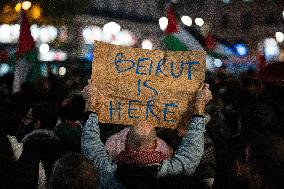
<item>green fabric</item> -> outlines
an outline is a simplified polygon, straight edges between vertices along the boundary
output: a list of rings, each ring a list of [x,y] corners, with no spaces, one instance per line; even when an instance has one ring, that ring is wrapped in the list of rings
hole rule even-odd
[[[166,46],[168,50],[175,51],[187,51],[189,50],[186,45],[182,43],[179,39],[174,36],[170,35],[168,35],[164,37],[163,41]]]
[[[38,60],[37,53],[36,49],[33,50],[27,53],[20,57],[21,59],[22,57],[25,61],[25,62],[33,65],[32,68],[29,73],[26,79],[27,81],[31,81],[32,82],[36,80],[40,77],[40,62]],[[12,54],[14,55],[9,56],[8,61],[9,64],[15,64],[17,60],[17,58],[16,54]]]
[[[32,68],[29,73],[26,79],[28,81],[33,81],[37,80],[40,76],[40,65],[38,60],[37,55],[36,49],[33,50],[25,54],[23,57],[27,63],[29,63],[33,64]]]

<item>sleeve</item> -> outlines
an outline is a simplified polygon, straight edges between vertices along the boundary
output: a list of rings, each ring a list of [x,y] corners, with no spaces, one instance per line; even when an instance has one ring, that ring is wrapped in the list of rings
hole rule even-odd
[[[101,141],[100,136],[100,131],[98,123],[98,118],[96,114],[92,113],[84,126],[82,130],[81,143],[81,148],[82,154],[83,154],[88,158],[93,161],[95,168],[99,171],[100,177],[102,180],[102,182],[107,181],[114,173],[117,167],[116,164],[112,162],[105,149],[104,145]]]
[[[202,117],[195,117],[190,121],[188,134],[184,137],[181,143],[179,148],[176,151],[172,159],[163,161],[159,171],[158,172],[157,177],[163,177],[171,175],[175,175],[184,174],[189,175],[193,174],[201,159],[204,149],[204,137],[205,127],[204,118]]]

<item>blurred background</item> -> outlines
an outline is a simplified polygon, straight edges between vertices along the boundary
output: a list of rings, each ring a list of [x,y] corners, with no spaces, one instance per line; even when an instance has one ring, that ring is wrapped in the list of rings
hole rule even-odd
[[[94,40],[104,41],[108,43],[148,49],[167,49],[162,41],[168,22],[166,5],[169,1],[163,0],[80,0],[35,0],[29,1],[7,0],[0,0],[0,76],[13,72],[13,65],[10,57],[15,54],[20,32],[20,9],[25,9],[31,25],[30,29],[38,51],[38,58],[41,63],[41,74],[46,77],[49,72],[63,77],[67,73],[90,74]],[[208,70],[215,71],[221,68],[226,69],[233,74],[238,74],[249,69],[256,69],[260,59],[266,64],[277,60],[284,61],[284,4],[282,0],[181,0],[172,1],[177,23],[185,27],[189,34],[199,41],[207,52],[212,51],[216,52],[208,55],[206,61]]]
[[[193,178],[199,189],[201,184],[211,189],[245,189],[254,187],[244,187],[252,183],[269,184],[258,188],[274,188],[267,185],[272,184],[277,189],[283,188],[284,153],[282,140],[271,140],[268,135],[284,137],[284,0],[28,0],[0,0],[0,172],[0,189],[10,185],[25,188],[21,183],[25,182],[29,188],[45,188],[50,172],[45,175],[41,171],[51,171],[51,166],[60,151],[60,143],[45,140],[45,135],[35,136],[36,140],[27,140],[27,152],[34,152],[34,148],[41,150],[30,155],[31,160],[23,156],[17,161],[12,155],[11,144],[15,150],[15,157],[19,158],[22,151],[20,145],[21,140],[40,128],[55,132],[68,150],[80,152],[81,144],[81,128],[88,116],[85,112],[85,101],[81,92],[91,78],[94,44],[95,40],[113,44],[138,48],[180,51],[201,50],[206,52],[206,65],[205,82],[209,84],[213,99],[206,107],[206,128],[204,154]],[[157,135],[174,149],[178,148],[186,129],[181,126],[176,130],[157,130]],[[120,131],[123,127],[110,124],[100,124],[103,143],[114,133]],[[174,181],[166,179],[172,188],[194,188],[190,180],[186,177]],[[40,157],[42,162],[48,160],[48,169],[41,168],[39,179],[37,170],[28,170],[37,164],[31,161]],[[271,141],[255,140],[261,143],[254,147],[255,153],[247,146],[260,136]],[[6,148],[2,148],[2,144],[6,144]],[[32,147],[33,141],[36,147]]]

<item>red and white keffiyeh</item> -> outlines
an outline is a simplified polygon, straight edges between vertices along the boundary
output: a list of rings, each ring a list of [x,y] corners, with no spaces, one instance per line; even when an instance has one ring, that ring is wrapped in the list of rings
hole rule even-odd
[[[116,158],[116,162],[118,165],[123,164],[140,165],[161,164],[160,163],[167,158],[162,152],[156,151],[137,151],[125,150],[118,154],[118,155]]]
[[[130,130],[130,128],[128,127],[117,133],[108,138],[105,145],[107,151],[111,158],[111,159],[115,159],[117,156],[119,154],[126,149],[127,137],[128,134]],[[161,152],[165,156],[169,158],[172,156],[173,150],[171,147],[166,144],[163,140],[158,137],[157,138],[157,142],[155,151],[157,152]]]

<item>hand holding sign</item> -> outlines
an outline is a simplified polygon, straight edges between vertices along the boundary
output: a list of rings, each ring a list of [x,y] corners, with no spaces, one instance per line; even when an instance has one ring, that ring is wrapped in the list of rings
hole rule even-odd
[[[96,89],[92,83],[92,80],[90,79],[89,78],[88,83],[84,88],[82,92],[81,92],[86,102],[86,108],[85,106],[86,111],[94,111],[94,106],[98,106],[98,104],[94,103],[98,101],[95,99],[99,97],[97,97],[99,93],[98,89]]]
[[[160,126],[174,128],[180,121],[180,116],[186,112],[190,115],[193,110],[188,111],[189,107],[193,105],[194,96],[205,77],[205,53],[196,51],[192,52],[178,52],[138,49],[140,48],[131,48],[112,45],[101,42],[95,42],[95,46],[92,76],[90,86],[93,90],[90,102],[91,106],[91,110],[97,112],[101,123],[102,122],[129,125],[136,125],[143,120],[154,126]]]
[[[194,109],[194,113],[197,114],[202,115],[204,114],[204,110],[207,103],[212,99],[212,95],[210,90],[209,89],[209,84],[205,84],[207,83],[203,84],[202,84],[197,93],[196,96],[195,104]]]

